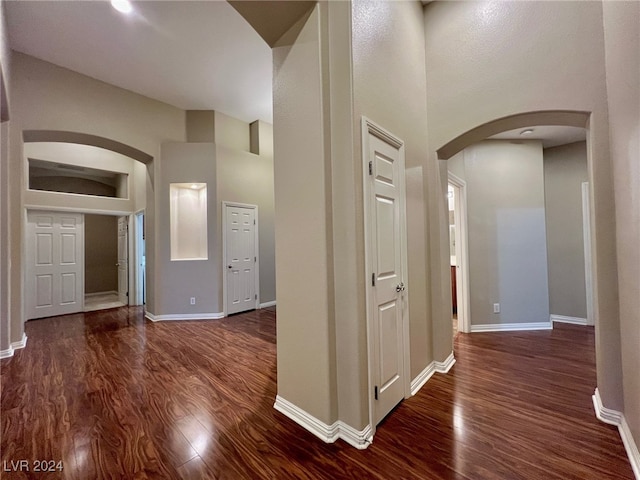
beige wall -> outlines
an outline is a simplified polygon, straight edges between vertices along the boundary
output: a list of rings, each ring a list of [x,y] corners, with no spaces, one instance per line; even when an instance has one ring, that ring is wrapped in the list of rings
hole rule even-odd
[[[140,162],[134,161],[133,164],[133,178],[129,178],[129,188],[132,189],[132,194],[130,191],[130,197],[133,201],[133,211],[139,211],[146,208],[147,198],[146,192],[147,186],[147,166]]]
[[[215,112],[216,167],[218,222],[216,229],[216,238],[221,239],[216,253],[220,258],[220,264],[224,265],[222,241],[223,230],[222,221],[222,201],[244,203],[258,206],[260,262],[260,303],[274,302],[276,297],[275,220],[273,169],[273,125],[257,120],[252,127],[247,123],[219,112]],[[222,303],[222,275],[226,274],[223,267],[219,274],[219,296]],[[249,152],[252,134],[259,154]]]
[[[467,188],[468,246],[470,285],[470,315],[472,328],[477,325],[512,323],[549,323],[549,311],[542,144],[538,141],[516,142],[488,140],[471,146],[464,150],[465,176]],[[500,303],[500,313],[493,313],[493,303]]]
[[[327,2],[325,10],[327,20],[323,23],[324,77],[325,96],[329,92],[329,100],[325,99],[325,147],[330,154],[329,172],[331,187],[329,192],[332,221],[330,239],[333,249],[331,269],[333,277],[329,301],[333,302],[330,334],[333,338],[334,362],[332,366],[335,372],[337,412],[340,420],[359,429],[368,424],[368,406],[367,349],[363,318],[364,313],[363,290],[355,285],[364,285],[364,258],[361,251],[363,241],[361,205],[362,194],[361,163],[355,152],[355,138],[358,138],[360,125],[354,116],[352,45],[352,5],[348,2]]]
[[[212,110],[186,110],[186,141],[192,143],[200,142],[209,143],[215,142],[215,112]]]
[[[214,130],[215,136],[215,144],[236,150],[250,152],[250,125],[240,120],[216,111],[215,114],[215,126]]]
[[[364,250],[361,139],[361,118],[363,114],[401,138],[406,145],[411,364],[411,376],[417,375],[434,359],[431,337],[430,284],[426,260],[430,254],[426,240],[425,181],[440,185],[436,166],[423,170],[426,153],[426,105],[416,109],[416,102],[426,99],[422,10],[419,2],[357,2],[321,2],[306,21],[293,46],[274,48],[274,122],[276,201],[276,242],[278,305],[278,394],[328,424],[338,419],[359,430],[369,423],[368,401],[369,397],[364,277]],[[451,353],[451,332],[442,349],[441,360]]]
[[[8,177],[8,148],[9,122],[5,121],[0,124],[0,236],[0,351],[5,351],[9,349],[11,341],[10,339],[9,308],[9,270],[10,248],[8,241],[9,208],[8,203],[9,180]]]
[[[0,92],[1,96],[0,101],[0,120],[4,122],[9,119],[9,108],[8,104],[10,85],[10,62],[11,52],[9,46],[8,34],[6,22],[4,0],[0,1]]]
[[[10,317],[9,286],[10,273],[9,269],[10,259],[9,228],[9,173],[8,169],[9,147],[9,110],[5,100],[9,101],[10,91],[8,83],[10,79],[9,69],[10,65],[10,53],[7,33],[4,1],[0,1],[0,82],[2,82],[0,89],[4,90],[7,98],[0,98],[0,110],[2,110],[0,129],[0,351],[5,351],[9,349],[11,341],[9,317]]]
[[[116,264],[118,260],[117,250],[118,236],[118,221],[116,216],[84,214],[84,230],[85,270],[84,274],[85,284],[84,288],[85,294],[101,292],[118,291],[118,273]]]
[[[23,147],[21,134],[23,130],[58,130],[79,132],[108,138],[141,150],[155,158],[159,156],[161,143],[165,141],[185,141],[185,112],[179,109],[17,52],[12,52],[11,79],[12,89],[9,172],[11,178],[10,201],[16,207],[11,209],[10,228],[12,264],[17,267],[11,270],[11,296],[12,342],[22,338],[23,291],[21,267],[24,249],[22,236],[23,226],[23,214],[20,207],[25,200],[23,196],[24,174]],[[146,212],[147,234],[147,301],[153,310],[156,300],[154,279],[158,276],[155,272],[156,257],[155,246],[156,231],[154,209],[154,170],[157,162],[147,164],[146,183],[147,208]]]
[[[582,203],[582,183],[588,181],[586,141],[544,149],[544,177],[549,287],[549,306],[551,314],[586,319],[587,313],[585,279],[585,266]]]
[[[220,259],[219,264],[224,266],[222,247],[223,230],[222,221],[223,216],[222,201],[258,205],[259,242],[260,296],[260,303],[272,302],[276,300],[275,281],[275,252],[273,154],[264,150],[260,156],[251,153],[216,145],[216,168],[218,221],[216,228],[216,238],[220,239],[216,253]],[[226,270],[222,267],[219,273],[220,297],[222,302],[222,275],[226,275]]]
[[[320,8],[317,4],[312,13],[306,20],[292,45],[279,46],[273,49],[274,69],[274,142],[276,254],[278,265],[276,272],[276,288],[278,293],[277,364],[279,395],[327,424],[333,423],[337,415],[333,348],[334,338],[330,335],[331,309],[328,301],[332,284],[330,278],[330,265],[327,184],[323,112],[323,86],[320,43],[321,39]]]
[[[219,240],[213,233],[218,220],[216,196],[216,152],[215,145],[211,143],[166,143],[162,145],[160,175],[156,185],[158,196],[156,207],[159,214],[157,220],[158,235],[156,243],[157,253],[156,276],[156,292],[157,298],[154,306],[148,306],[147,310],[155,316],[189,314],[220,314],[223,309],[218,295],[220,262],[216,253],[219,247]],[[170,183],[199,183],[207,183],[207,260],[171,260]],[[196,305],[190,305],[190,297],[196,297]]]
[[[137,162],[128,157],[112,151],[88,145],[52,142],[29,142],[24,144],[23,150],[25,158],[24,162],[25,177],[28,177],[28,162],[26,158],[32,158],[69,165],[92,168],[114,172],[126,175],[128,179],[129,191],[125,198],[114,198],[91,196],[63,195],[42,191],[34,191],[26,190],[23,195],[25,206],[43,209],[50,208],[74,208],[81,212],[89,209],[98,212],[110,212],[124,214],[134,211],[136,207],[136,197],[140,201],[145,194],[146,187],[143,182],[145,178],[145,166],[136,167]],[[25,178],[25,188],[28,182]]]
[[[69,176],[61,176],[56,175],[52,176],[34,176],[30,178],[29,183],[30,189],[53,192],[110,197],[116,197],[116,188],[99,181]]]
[[[623,410],[619,321],[618,317],[617,270],[612,252],[616,251],[612,176],[608,142],[609,136],[605,74],[602,4],[598,2],[432,2],[425,7],[428,133],[430,161],[435,161],[437,149],[476,126],[517,113],[544,110],[574,110],[591,112],[589,124],[590,186],[593,209],[592,213],[596,331],[598,384],[605,406],[615,409]]]
[[[462,151],[450,158],[447,162],[447,167],[449,172],[450,172],[459,178],[463,180],[466,178],[465,168],[464,161],[464,151]]]
[[[616,201],[616,223],[618,274],[620,293],[621,345],[623,369],[625,416],[637,446],[640,446],[640,312],[640,249],[638,245],[640,233],[640,84],[638,80],[640,69],[640,3],[633,1],[623,2],[604,2],[604,24],[608,98],[611,142],[611,155],[613,163]]]
[[[260,303],[276,301],[275,282],[274,201],[272,125],[257,121],[256,140],[261,146],[261,155],[249,153],[249,124],[218,112],[208,111],[187,111],[187,137],[198,142],[169,144],[164,146],[161,162],[162,191],[160,195],[160,209],[168,208],[168,184],[186,182],[206,182],[208,199],[208,260],[188,263],[183,266],[180,262],[170,261],[170,246],[168,238],[159,240],[162,250],[160,257],[163,271],[172,271],[172,275],[159,281],[164,303],[150,313],[156,315],[171,315],[204,313],[220,315],[223,311],[223,276],[226,272],[223,256],[222,201],[257,205],[259,218],[260,284]],[[160,220],[160,228],[169,234],[169,217]],[[192,296],[196,296],[196,307],[184,303]],[[209,307],[200,306],[204,301]],[[204,291],[207,298],[201,298]],[[201,265],[207,265],[202,271]]]

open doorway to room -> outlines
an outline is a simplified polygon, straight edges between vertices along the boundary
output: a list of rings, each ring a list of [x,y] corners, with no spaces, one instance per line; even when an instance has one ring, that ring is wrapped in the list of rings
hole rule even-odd
[[[469,257],[469,311],[474,311],[468,332],[552,329],[555,322],[591,325],[591,299],[588,191],[587,133],[585,128],[570,126],[535,126],[500,132],[470,144],[449,159],[449,224],[452,278],[452,295],[458,320],[454,322],[454,330],[464,331],[460,317],[460,263],[458,257],[461,243],[456,211],[458,189],[451,181],[451,177],[460,179],[469,191],[468,253]]]
[[[135,301],[136,305],[146,305],[146,254],[145,231],[145,210],[135,213],[135,248],[135,269],[134,273],[135,279],[135,290],[136,294]]]
[[[449,182],[447,192],[448,215],[449,227],[449,249],[451,272],[451,277],[452,319],[453,333],[454,339],[459,330],[458,326],[457,291],[457,261],[455,253],[456,243],[455,204],[455,193],[454,188]]]
[[[452,318],[453,338],[460,332],[469,333],[469,293],[468,276],[467,245],[466,190],[466,182],[449,171],[448,178],[448,190],[449,236],[450,241],[449,250],[451,272]]]
[[[84,311],[93,311],[113,307],[122,306],[118,298],[118,217],[106,215],[85,214],[85,232],[84,255],[85,267],[84,280]]]

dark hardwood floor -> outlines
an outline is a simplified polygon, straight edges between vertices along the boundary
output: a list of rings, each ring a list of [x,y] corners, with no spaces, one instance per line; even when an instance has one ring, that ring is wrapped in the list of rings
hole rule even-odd
[[[595,384],[593,328],[557,324],[553,331],[508,333],[458,334],[455,341],[456,364],[448,375],[435,374],[417,395],[403,402],[378,428],[373,445],[361,452],[341,441],[325,444],[272,408],[276,393],[275,310],[265,309],[216,321],[151,323],[144,320],[141,308],[125,308],[27,322],[28,347],[1,362],[2,478],[147,479],[340,479],[633,479],[633,475],[616,428],[600,423],[594,416],[591,398]],[[63,470],[46,474],[33,472],[34,460],[62,460]],[[10,472],[20,459],[28,461],[30,472]]]

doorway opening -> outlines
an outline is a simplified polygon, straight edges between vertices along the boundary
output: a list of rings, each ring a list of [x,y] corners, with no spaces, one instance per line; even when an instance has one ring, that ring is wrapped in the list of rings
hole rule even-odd
[[[511,130],[505,129],[460,145],[459,150],[449,157],[449,176],[448,191],[450,207],[449,231],[451,240],[452,292],[458,317],[458,331],[464,331],[461,318],[460,279],[458,252],[462,242],[458,233],[456,185],[451,180],[454,172],[464,178],[474,196],[469,205],[470,225],[468,247],[471,263],[469,303],[473,308],[475,322],[469,322],[469,332],[552,329],[554,322],[593,324],[592,316],[593,288],[590,279],[589,261],[591,257],[589,214],[588,162],[589,140],[585,126],[532,123]]]
[[[84,214],[84,225],[85,229],[84,242],[84,258],[85,268],[84,279],[84,311],[93,311],[124,306],[127,302],[126,294],[128,287],[126,280],[127,273],[126,256],[126,230],[123,234],[125,242],[121,245],[121,222],[119,217],[107,215]],[[121,258],[123,263],[121,267]]]
[[[470,324],[469,313],[469,282],[467,252],[467,229],[466,206],[466,182],[452,173],[448,171],[448,187],[447,198],[449,217],[449,224],[451,283],[452,306],[451,310],[453,331],[454,338],[460,332],[468,333]]]
[[[146,254],[145,231],[145,213],[143,209],[135,214],[134,236],[135,238],[135,268],[134,275],[136,288],[135,291],[135,305],[146,305]]]

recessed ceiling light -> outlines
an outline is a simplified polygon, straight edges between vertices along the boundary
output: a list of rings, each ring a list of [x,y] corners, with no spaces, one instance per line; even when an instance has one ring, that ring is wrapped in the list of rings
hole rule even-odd
[[[133,9],[133,8],[129,0],[111,0],[111,5],[117,10],[122,13],[130,13]]]
[[[529,135],[533,133],[535,131],[532,129],[526,129],[522,131],[521,130],[520,135]]]

